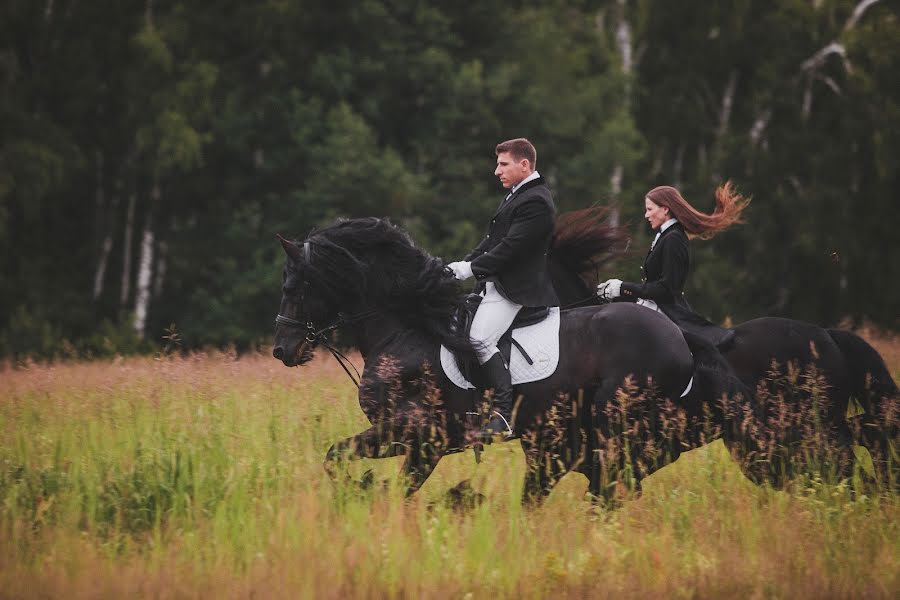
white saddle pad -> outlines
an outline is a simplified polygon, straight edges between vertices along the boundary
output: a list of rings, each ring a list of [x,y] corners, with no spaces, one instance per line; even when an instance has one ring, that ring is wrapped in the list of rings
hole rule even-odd
[[[525,350],[534,362],[530,365],[516,346],[512,344],[509,368],[513,385],[542,380],[553,374],[558,366],[559,358],[559,341],[560,309],[552,306],[546,319],[533,325],[513,330],[512,336]],[[467,380],[459,369],[453,354],[442,345],[440,349],[440,358],[443,371],[456,386],[465,389],[474,389],[473,385]]]

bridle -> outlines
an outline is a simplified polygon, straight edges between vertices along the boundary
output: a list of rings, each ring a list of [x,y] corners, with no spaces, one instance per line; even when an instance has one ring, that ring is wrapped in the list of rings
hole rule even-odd
[[[292,328],[305,329],[306,333],[304,339],[311,349],[315,349],[319,345],[326,347],[358,388],[360,384],[360,373],[348,358],[328,342],[327,334],[346,326],[355,324],[375,315],[377,311],[370,309],[348,316],[343,313],[338,313],[337,319],[323,328],[319,328],[311,321],[303,322],[277,313],[275,320],[276,325],[281,325]],[[307,239],[303,245],[304,258],[307,264],[310,262],[310,243]],[[308,281],[303,281],[304,293],[300,301],[302,306]],[[347,365],[353,368],[355,376],[350,372]]]
[[[337,319],[326,327],[319,329],[310,321],[304,322],[278,314],[275,319],[275,324],[295,328],[305,328],[307,332],[304,339],[310,348],[314,349],[320,344],[329,350],[356,386],[359,387],[361,377],[359,372],[349,359],[328,341],[327,334],[346,326],[356,324],[378,313],[374,310],[368,310],[349,316],[339,313]],[[355,376],[349,371],[347,364],[354,370]]]

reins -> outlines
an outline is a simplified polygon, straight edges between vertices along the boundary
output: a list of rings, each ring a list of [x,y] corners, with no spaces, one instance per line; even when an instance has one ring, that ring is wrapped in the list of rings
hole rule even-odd
[[[376,310],[369,310],[347,317],[343,313],[339,313],[337,320],[318,331],[312,322],[303,322],[278,314],[275,320],[276,324],[297,328],[306,328],[307,332],[304,340],[314,348],[320,344],[328,349],[354,384],[359,388],[361,376],[354,364],[341,352],[328,342],[327,334],[348,325],[357,323],[376,314]],[[356,376],[348,369],[347,364],[354,370]]]
[[[589,296],[571,303],[564,306],[560,307],[560,310],[566,310],[572,308],[577,307],[590,301],[597,301],[597,297],[595,293]]]

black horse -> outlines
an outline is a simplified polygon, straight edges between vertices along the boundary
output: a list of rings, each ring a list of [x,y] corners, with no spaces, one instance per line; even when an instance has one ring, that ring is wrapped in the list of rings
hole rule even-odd
[[[441,260],[421,251],[405,232],[383,219],[343,219],[297,243],[279,238],[287,255],[283,271],[282,300],[276,324],[273,355],[289,367],[307,363],[317,345],[328,344],[327,333],[340,328],[351,330],[365,363],[359,386],[359,402],[372,427],[333,445],[326,455],[325,468],[335,477],[339,460],[405,455],[404,469],[411,494],[424,483],[443,455],[471,446],[477,424],[471,418],[483,398],[453,385],[440,367],[439,344],[462,353],[473,353],[468,339],[454,328],[452,317],[461,302],[458,285]],[[678,328],[661,315],[630,303],[570,309],[561,313],[559,366],[554,374],[545,380],[516,386],[515,425],[525,452],[528,474],[524,488],[524,500],[539,502],[565,473],[574,470],[587,475],[594,496],[608,495],[609,483],[627,476],[634,485],[664,462],[628,455],[629,447],[611,429],[627,427],[613,407],[622,405],[627,396],[638,399],[653,398],[653,417],[668,423],[687,422],[677,414],[701,415],[699,405],[683,408],[703,393],[711,398],[729,387],[729,382],[708,373],[696,380],[691,396],[680,398],[696,371],[690,348]],[[596,227],[603,212],[585,211],[575,219],[563,219],[552,253],[583,266],[597,248],[607,247],[618,239],[613,229]],[[666,444],[670,460],[691,445],[686,427],[670,427]],[[649,440],[655,452],[661,445]]]
[[[881,471],[895,469],[900,459],[897,455],[900,445],[898,437],[898,388],[880,354],[861,337],[850,331],[823,328],[807,322],[777,317],[760,317],[735,326],[733,339],[720,350],[727,369],[739,379],[755,398],[752,409],[760,423],[767,421],[765,399],[783,392],[775,387],[789,379],[793,380],[794,388],[804,385],[801,379],[816,379],[817,392],[826,403],[823,416],[838,446],[848,450],[861,442],[874,452]],[[600,299],[590,299],[597,282],[602,278],[594,265],[584,263],[577,269],[555,269],[553,282],[562,304],[600,304]],[[614,248],[597,245],[593,249],[608,261]],[[694,344],[704,344],[701,339],[688,335]],[[707,354],[708,361],[716,362],[716,357]],[[594,226],[611,229],[607,223]]]

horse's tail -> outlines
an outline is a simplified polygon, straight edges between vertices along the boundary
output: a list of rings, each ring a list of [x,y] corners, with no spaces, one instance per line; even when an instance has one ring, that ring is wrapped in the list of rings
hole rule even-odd
[[[557,217],[550,252],[550,261],[558,267],[582,278],[591,289],[596,285],[600,267],[622,253],[627,248],[628,238],[626,228],[613,224],[610,219],[610,209],[606,207],[590,207],[561,214]]]
[[[898,394],[898,388],[881,356],[871,345],[858,335],[850,331],[835,329],[826,329],[829,335],[838,347],[842,354],[848,369],[848,378],[850,386],[850,394],[862,402],[871,393],[877,398],[894,397]]]
[[[683,334],[694,359],[694,366],[693,379],[690,396],[694,401],[710,403],[716,403],[724,395],[735,400],[740,394],[746,402],[753,398],[752,390],[741,381],[718,349],[710,342],[701,336],[684,330]]]

